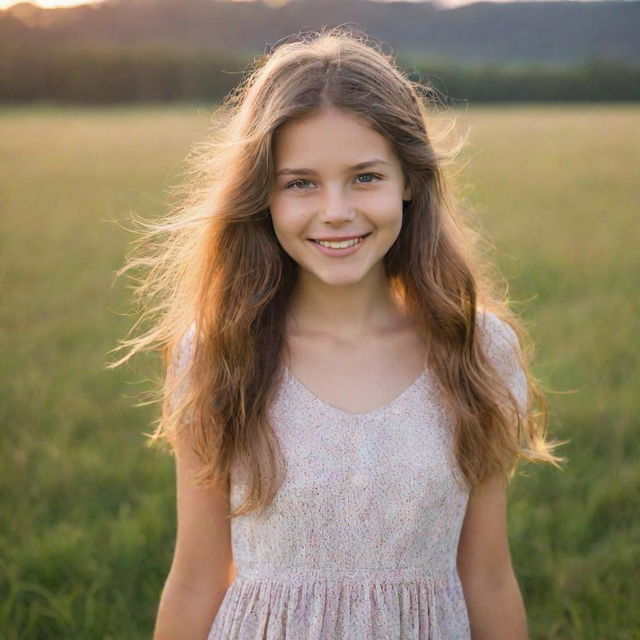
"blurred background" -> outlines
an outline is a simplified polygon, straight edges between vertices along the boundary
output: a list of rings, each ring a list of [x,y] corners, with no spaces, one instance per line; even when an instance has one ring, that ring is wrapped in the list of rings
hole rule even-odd
[[[113,278],[131,248],[130,213],[151,217],[165,211],[168,189],[181,181],[182,162],[192,146],[208,132],[209,115],[253,60],[284,36],[325,25],[348,24],[383,41],[405,70],[438,88],[469,140],[461,158],[466,197],[495,243],[494,259],[509,282],[510,297],[538,347],[533,371],[549,392],[551,437],[571,440],[559,451],[569,459],[564,470],[524,464],[510,487],[509,527],[513,562],[526,602],[532,640],[636,640],[640,637],[639,376],[640,258],[640,2],[377,2],[370,0],[223,1],[219,0],[105,0],[74,6],[72,2],[0,3],[0,231],[1,235],[0,380],[2,526],[0,530],[0,639],[149,639],[162,585],[169,568],[175,536],[175,494],[172,457],[144,446],[160,407],[134,405],[160,372],[159,359],[148,357],[114,371],[105,369],[109,352],[135,321],[128,280]]]

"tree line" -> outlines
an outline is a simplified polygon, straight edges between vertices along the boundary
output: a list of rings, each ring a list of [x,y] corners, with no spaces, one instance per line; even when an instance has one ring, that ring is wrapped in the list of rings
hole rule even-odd
[[[131,102],[194,101],[218,102],[239,82],[253,60],[260,53],[228,54],[167,43],[131,45],[86,42],[78,45],[62,44],[0,46],[0,101],[6,103],[23,103],[37,101],[101,104]],[[612,59],[596,59],[565,66],[534,64],[510,65],[492,62],[474,66],[440,60],[416,59],[405,61],[398,54],[398,61],[413,79],[419,79],[450,101],[501,102],[562,101],[635,101],[640,100],[640,66]]]

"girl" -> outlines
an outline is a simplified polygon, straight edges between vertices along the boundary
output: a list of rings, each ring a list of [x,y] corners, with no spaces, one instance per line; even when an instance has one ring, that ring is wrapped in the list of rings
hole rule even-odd
[[[174,559],[160,600],[154,639],[249,640],[383,640],[524,640],[527,636],[525,609],[510,561],[506,524],[506,487],[519,457],[560,465],[552,451],[559,443],[546,441],[546,402],[528,368],[521,340],[525,333],[501,297],[456,206],[443,169],[453,155],[438,151],[420,89],[385,53],[360,33],[341,28],[328,28],[285,41],[258,61],[244,83],[221,105],[210,139],[192,156],[193,169],[184,201],[149,233],[153,248],[127,265],[151,267],[139,288],[155,321],[143,336],[123,341],[134,352],[150,345],[163,346],[167,368],[162,416],[152,439],[166,438],[175,453],[177,480],[177,537]]]

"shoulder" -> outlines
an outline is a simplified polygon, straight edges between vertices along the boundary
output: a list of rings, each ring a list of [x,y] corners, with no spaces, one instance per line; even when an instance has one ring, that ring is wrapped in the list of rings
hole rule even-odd
[[[195,347],[195,339],[196,329],[195,322],[192,322],[182,334],[173,348],[170,363],[170,368],[173,373],[182,373],[186,371],[193,358]]]
[[[513,328],[508,323],[493,312],[486,310],[479,310],[476,317],[476,321],[481,348],[487,359],[514,395],[521,408],[525,409],[527,401],[527,379],[524,369],[519,339]]]
[[[166,387],[165,391],[168,396],[168,404],[170,413],[178,406],[180,398],[184,396],[191,379],[191,368],[195,347],[196,339],[195,323],[191,323],[174,344],[170,351],[169,359],[166,374]]]
[[[499,371],[507,374],[512,373],[521,365],[519,340],[514,330],[507,322],[492,311],[480,309],[476,315],[477,334],[482,350],[486,356]]]
[[[478,327],[480,338],[484,347],[488,350],[498,351],[503,350],[512,350],[520,345],[516,333],[508,323],[493,312],[483,308],[479,308],[476,314],[476,323]]]

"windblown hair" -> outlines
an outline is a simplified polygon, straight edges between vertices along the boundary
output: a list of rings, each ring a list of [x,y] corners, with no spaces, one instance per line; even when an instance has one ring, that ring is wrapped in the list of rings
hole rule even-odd
[[[161,352],[166,375],[159,391],[163,410],[150,441],[164,440],[174,446],[186,441],[204,462],[200,482],[228,482],[234,461],[249,470],[247,499],[228,517],[266,508],[283,482],[283,456],[266,414],[283,376],[284,319],[299,267],[279,245],[270,218],[270,197],[275,181],[274,147],[278,130],[289,121],[306,117],[328,107],[355,115],[387,139],[401,163],[414,197],[406,204],[399,236],[383,260],[390,285],[416,319],[432,366],[455,417],[455,456],[470,490],[496,474],[510,480],[520,458],[558,465],[564,460],[551,453],[560,443],[546,439],[548,409],[544,394],[528,368],[534,350],[527,332],[498,290],[500,280],[481,246],[484,237],[470,225],[468,208],[453,196],[454,175],[444,175],[462,145],[443,145],[452,125],[439,135],[428,109],[432,107],[435,123],[438,97],[427,84],[410,78],[373,38],[342,26],[300,33],[283,41],[257,61],[213,115],[210,134],[188,157],[187,181],[175,191],[179,201],[158,221],[145,222],[141,237],[118,276],[133,268],[145,271],[134,288],[143,312],[130,333],[145,320],[151,326],[132,338],[127,336],[115,350],[130,349],[125,356],[108,367],[115,368],[143,349]],[[477,313],[484,308],[509,326],[514,338],[509,344],[526,380],[526,407],[519,403],[482,346]]]

